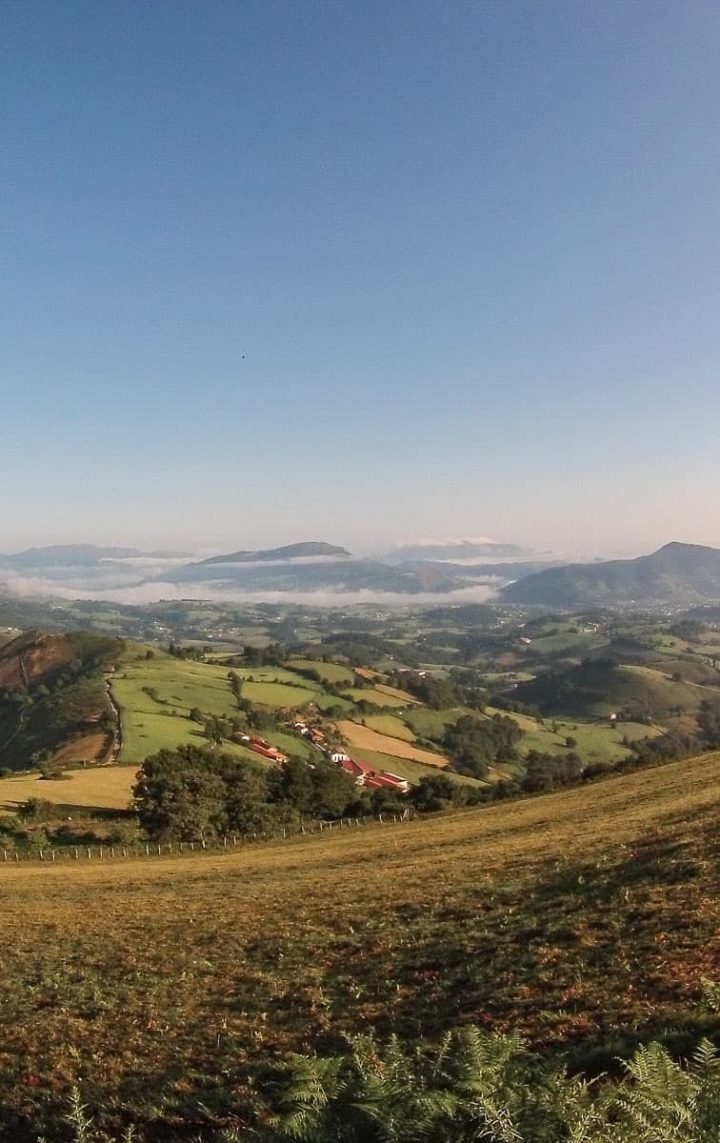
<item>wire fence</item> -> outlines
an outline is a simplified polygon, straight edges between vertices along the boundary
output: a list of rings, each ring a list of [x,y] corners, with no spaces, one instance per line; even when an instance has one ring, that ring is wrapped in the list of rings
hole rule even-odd
[[[373,825],[388,826],[408,823],[417,819],[416,812],[408,808],[401,813],[376,815],[357,818],[343,818],[326,821],[317,820],[279,827],[272,831],[245,833],[234,832],[207,839],[178,841],[101,844],[70,844],[5,848],[1,850],[0,866],[30,862],[46,864],[91,861],[107,861],[207,853],[223,853],[251,845],[299,839],[303,837],[364,828]]]

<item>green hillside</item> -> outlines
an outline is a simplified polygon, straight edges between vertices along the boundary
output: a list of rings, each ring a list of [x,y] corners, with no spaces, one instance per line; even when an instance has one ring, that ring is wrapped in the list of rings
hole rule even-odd
[[[686,605],[720,599],[720,550],[698,545],[670,543],[650,555],[628,560],[617,560],[547,569],[525,577],[503,589],[501,598],[510,603],[528,603],[571,608],[625,604],[654,604],[659,602]]]
[[[512,694],[521,702],[535,706],[547,714],[575,714],[582,716],[606,717],[611,713],[625,712],[630,717],[646,717],[656,721],[666,721],[684,712],[694,713],[705,696],[720,696],[719,691],[682,681],[675,681],[663,671],[645,667],[620,665],[611,660],[588,660],[564,670],[548,672],[531,681],[518,684]]]
[[[84,633],[50,635],[29,631],[0,647],[0,767],[13,770],[24,769],[41,759],[50,760],[56,752],[70,743],[77,742],[77,758],[102,761],[111,750],[116,730],[115,720],[107,696],[106,675],[124,653],[124,644],[116,638]]]

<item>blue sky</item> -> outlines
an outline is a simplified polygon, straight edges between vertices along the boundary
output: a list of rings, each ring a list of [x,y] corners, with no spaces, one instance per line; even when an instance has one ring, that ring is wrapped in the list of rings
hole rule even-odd
[[[636,553],[673,538],[720,544],[718,430],[720,342],[720,10],[715,3],[368,0],[103,1],[7,0],[0,9],[1,371],[0,476],[6,491],[0,552],[32,543],[88,541],[232,548],[307,538],[330,539],[364,550],[416,536],[487,535],[570,552]]]

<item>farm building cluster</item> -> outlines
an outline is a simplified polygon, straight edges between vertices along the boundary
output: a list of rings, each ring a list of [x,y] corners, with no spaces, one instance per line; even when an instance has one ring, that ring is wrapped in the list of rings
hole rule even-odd
[[[410,783],[401,776],[385,770],[377,770],[365,763],[352,758],[344,752],[332,749],[327,743],[326,735],[321,729],[310,727],[302,721],[294,721],[293,728],[296,732],[310,741],[328,760],[353,779],[356,786],[369,790],[390,789],[397,793],[404,794],[409,793]],[[288,761],[288,756],[259,736],[240,735],[239,740],[252,751],[281,765]]]

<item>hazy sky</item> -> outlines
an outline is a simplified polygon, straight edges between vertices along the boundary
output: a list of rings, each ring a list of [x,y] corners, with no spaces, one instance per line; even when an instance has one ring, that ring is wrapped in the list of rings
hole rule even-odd
[[[603,1],[501,0],[4,0],[0,7],[0,155],[2,302],[0,309],[0,478],[4,490],[0,551],[38,542],[87,541],[232,548],[314,537],[366,549],[397,537],[485,535],[568,551],[637,553],[672,538],[720,544],[720,231],[720,8],[714,0]]]

